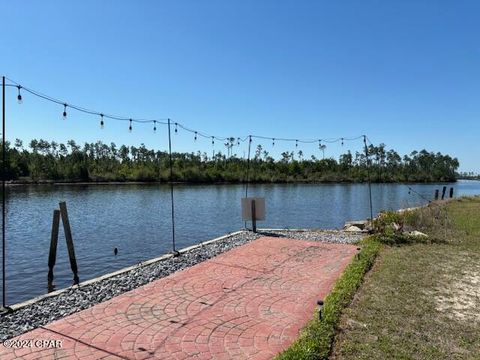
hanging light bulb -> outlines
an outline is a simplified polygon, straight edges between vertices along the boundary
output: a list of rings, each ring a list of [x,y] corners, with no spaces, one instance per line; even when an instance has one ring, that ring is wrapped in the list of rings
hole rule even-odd
[[[237,144],[239,147],[240,143],[240,138],[237,138]]]
[[[100,128],[103,129],[104,129],[104,121],[103,119],[104,115],[102,114],[100,114],[101,119],[100,124]]]
[[[67,106],[66,102],[64,105],[64,110],[62,116],[63,114],[63,119],[66,120],[67,116],[67,110],[66,112]]]
[[[18,104],[22,104],[23,100],[22,101],[22,96],[20,90],[21,90],[21,86],[19,85],[17,86],[18,90],[18,94],[17,98]]]
[[[156,120],[154,120],[154,127],[153,130],[155,134],[157,129],[156,126]]]
[[[296,143],[295,146],[298,147],[298,140],[295,140]]]
[[[318,140],[318,143],[320,149],[321,147],[321,140]]]
[[[195,141],[197,141],[197,131],[195,131],[194,140]]]
[[[129,119],[129,131],[131,134],[132,130],[132,119]]]
[[[272,138],[272,146],[275,146],[275,138]]]
[[[178,134],[178,127],[177,129],[178,124],[176,122],[175,125],[175,134]]]
[[[214,136],[210,137],[212,138],[212,146],[214,146]]]
[[[341,138],[341,144],[343,147],[344,143],[344,138]]]

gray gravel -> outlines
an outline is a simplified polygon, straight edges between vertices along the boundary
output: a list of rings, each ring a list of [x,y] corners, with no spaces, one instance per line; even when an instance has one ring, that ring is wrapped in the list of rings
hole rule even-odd
[[[211,258],[224,252],[253,240],[261,236],[276,236],[315,241],[323,241],[341,243],[351,243],[361,239],[365,235],[334,231],[310,230],[306,231],[288,230],[274,231],[264,231],[256,234],[246,231],[189,251],[178,257],[173,257],[145,266],[136,268],[127,272],[83,286],[69,288],[68,290],[56,296],[44,299],[31,305],[19,309],[12,313],[0,316],[0,342],[23,333],[94,305],[153,281]]]

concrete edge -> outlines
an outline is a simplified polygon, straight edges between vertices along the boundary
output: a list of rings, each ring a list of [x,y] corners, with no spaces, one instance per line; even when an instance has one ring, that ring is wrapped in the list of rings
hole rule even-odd
[[[57,296],[69,290],[84,287],[96,282],[100,281],[140,268],[165,260],[174,256],[172,255],[174,254],[168,253],[159,257],[141,262],[137,264],[109,273],[103,275],[98,277],[81,282],[77,285],[73,285],[68,287],[56,290],[50,293],[38,296],[26,301],[8,306],[14,311],[16,311],[27,306],[29,306],[46,299]],[[225,235],[190,246],[179,250],[179,253],[182,254],[203,246],[225,239],[239,234],[247,230],[240,230]]]
[[[282,229],[268,228],[261,228],[257,229],[258,232],[267,231],[273,231],[292,232],[316,232],[314,231],[323,232],[343,232],[343,230],[331,229],[293,229],[287,228]]]

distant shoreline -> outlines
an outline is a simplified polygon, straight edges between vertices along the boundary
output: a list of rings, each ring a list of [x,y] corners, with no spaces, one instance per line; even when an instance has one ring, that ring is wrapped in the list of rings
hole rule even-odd
[[[42,180],[40,181],[7,181],[5,185],[9,187],[22,186],[40,185],[59,186],[85,186],[96,185],[100,186],[111,185],[169,185],[171,182],[157,181],[56,181]],[[369,182],[355,181],[306,181],[297,180],[295,181],[282,181],[266,182],[250,181],[249,184],[259,185],[260,184],[289,184],[293,185],[304,184],[366,184]],[[188,181],[174,181],[173,185],[245,185],[247,182],[210,182]],[[457,179],[453,181],[430,181],[420,182],[416,181],[408,182],[397,182],[393,181],[387,182],[372,182],[372,184],[448,184],[455,183],[459,180],[467,180],[476,181],[471,179]]]

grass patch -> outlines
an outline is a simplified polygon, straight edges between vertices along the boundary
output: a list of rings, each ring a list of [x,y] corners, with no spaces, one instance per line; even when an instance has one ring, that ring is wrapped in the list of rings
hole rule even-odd
[[[342,314],[331,358],[338,359],[480,359],[480,281],[480,198],[464,198],[417,210],[404,222],[404,226],[415,228],[429,235],[428,241],[410,241],[407,247],[390,235],[391,246],[384,246],[372,270],[366,277],[353,302]],[[383,243],[388,238],[383,234]]]
[[[315,314],[314,319],[310,321],[302,331],[301,335],[291,347],[279,355],[277,359],[281,360],[290,359],[324,359],[328,357],[334,337],[335,333],[342,311],[351,301],[358,288],[361,284],[365,274],[372,266],[381,246],[379,242],[372,238],[366,238],[359,244],[362,248],[358,255],[346,269],[342,275],[337,281],[332,291],[325,299],[322,314],[322,320],[318,320],[318,314]]]

